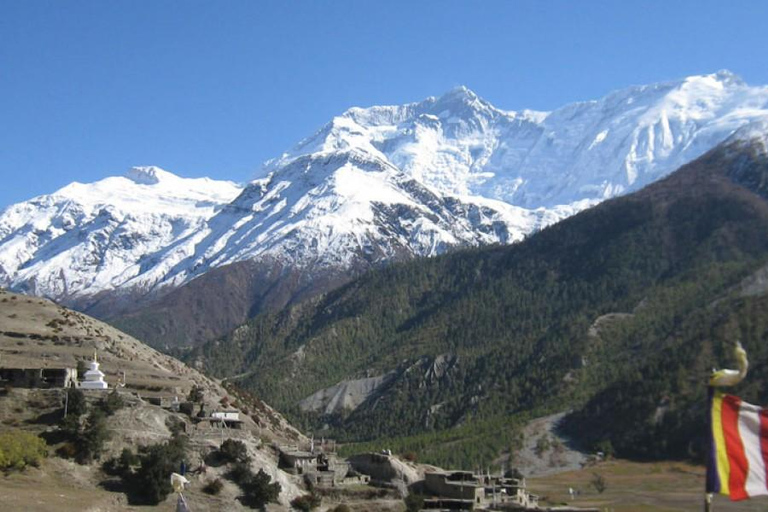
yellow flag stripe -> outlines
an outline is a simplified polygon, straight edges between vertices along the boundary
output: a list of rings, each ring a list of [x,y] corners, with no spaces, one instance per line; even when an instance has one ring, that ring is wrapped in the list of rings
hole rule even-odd
[[[712,429],[714,437],[717,465],[717,470],[720,483],[720,493],[724,495],[730,495],[729,488],[730,466],[727,453],[725,439],[722,422],[722,402],[723,396],[721,392],[716,392],[712,404]]]

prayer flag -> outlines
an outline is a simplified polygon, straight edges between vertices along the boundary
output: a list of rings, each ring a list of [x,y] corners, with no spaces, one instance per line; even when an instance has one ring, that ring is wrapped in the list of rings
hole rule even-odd
[[[730,496],[731,500],[743,500],[759,495],[768,495],[768,475],[766,471],[768,464],[768,409],[744,402],[736,396],[724,394],[710,387],[709,390],[711,438],[707,474],[706,491]]]

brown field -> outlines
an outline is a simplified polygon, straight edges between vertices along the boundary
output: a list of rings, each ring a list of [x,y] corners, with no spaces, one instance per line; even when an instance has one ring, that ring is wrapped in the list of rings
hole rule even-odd
[[[642,511],[703,511],[705,468],[677,462],[641,463],[613,460],[575,471],[528,479],[528,486],[530,491],[547,499],[541,505],[569,505],[581,507],[598,507],[602,510],[617,512]],[[713,512],[728,511],[768,511],[768,498],[763,497],[739,502],[731,502],[727,496],[714,496]],[[602,494],[598,493],[590,483],[596,472],[605,478],[606,488]],[[580,495],[571,501],[568,491],[569,487],[580,490]]]

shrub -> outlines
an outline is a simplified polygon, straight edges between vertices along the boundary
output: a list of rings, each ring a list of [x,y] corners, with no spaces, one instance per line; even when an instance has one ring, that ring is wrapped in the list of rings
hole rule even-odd
[[[128,488],[132,490],[129,500],[133,503],[141,503],[155,505],[163,501],[172,490],[170,483],[170,474],[177,471],[186,456],[187,440],[185,436],[175,436],[166,443],[147,446],[139,448],[138,461],[138,467],[135,472],[129,471],[123,475],[124,482]],[[130,460],[128,467],[133,466],[134,460]]]
[[[294,499],[290,502],[292,508],[305,512],[308,512],[318,507],[321,503],[321,499],[319,495],[313,493],[311,494],[303,495],[298,497]]]
[[[613,457],[615,452],[612,444],[609,439],[605,439],[600,441],[595,444],[595,452],[602,452],[605,458],[608,459]]]
[[[349,506],[345,504],[339,504],[334,509],[333,507],[332,512],[351,512],[351,510]]]
[[[148,504],[157,504],[164,500],[172,490],[169,479],[171,474],[176,468],[176,461],[172,460],[168,453],[165,445],[156,444],[147,448],[141,456],[141,462],[136,474],[135,484],[138,489],[141,489],[141,494],[142,500]]]
[[[60,430],[67,437],[68,444],[58,452],[62,456],[68,458],[74,456],[78,463],[84,464],[99,458],[104,444],[109,439],[110,435],[106,425],[105,414],[102,408],[94,408],[90,411],[83,392],[79,389],[71,388],[67,390],[67,416],[62,419],[60,425]]]
[[[93,409],[88,416],[82,428],[74,438],[73,440],[78,449],[76,460],[80,463],[87,463],[93,460],[99,459],[105,442],[110,438],[110,433],[107,427],[104,413],[99,409]]]
[[[271,482],[271,477],[261,469],[255,476],[250,468],[249,461],[239,461],[235,463],[226,476],[240,487],[244,494],[241,500],[245,505],[254,508],[263,508],[268,502],[276,502],[282,489],[278,482]]]
[[[407,512],[417,512],[423,508],[424,501],[425,497],[423,495],[415,494],[409,494],[404,500]]]
[[[119,458],[119,462],[122,467],[129,469],[139,464],[141,459],[128,448],[124,448]]]
[[[253,508],[263,508],[267,503],[276,502],[282,489],[280,484],[276,482],[271,482],[271,477],[260,469],[258,473],[251,478],[244,484],[239,484],[244,493],[243,502],[244,504]]]
[[[70,459],[75,457],[77,453],[77,448],[73,442],[67,441],[60,447],[56,450],[56,454],[60,457],[66,459]]]
[[[242,487],[242,486],[247,485],[254,475],[253,474],[248,463],[242,462],[236,462],[233,466],[229,471],[226,476],[231,480]]]
[[[106,397],[99,401],[99,408],[108,416],[110,416],[125,406],[125,402],[117,390],[118,389],[113,389]]]
[[[228,462],[249,462],[246,445],[241,441],[231,439],[227,439],[222,444],[219,450],[219,453],[222,459]]]
[[[504,474],[505,479],[506,478],[512,478],[520,480],[524,478],[524,476],[522,472],[517,468],[512,468],[507,470]]]
[[[598,493],[602,494],[607,487],[607,484],[605,479],[602,475],[597,473],[593,473],[593,477],[590,483],[595,489]]]
[[[171,433],[173,437],[181,436],[185,431],[185,423],[182,419],[177,416],[173,415],[174,416],[168,416],[165,421],[165,425],[167,426]]]
[[[47,452],[46,443],[40,438],[31,433],[16,430],[0,433],[0,469],[5,471],[14,470],[22,470],[28,466],[38,466],[41,460],[47,456]]]
[[[78,417],[86,413],[87,411],[87,404],[85,396],[83,392],[76,388],[68,388],[66,393],[67,397],[67,415],[71,415]]]
[[[550,449],[551,445],[551,441],[548,435],[545,434],[539,437],[536,443],[534,450],[537,456],[542,457],[543,453]]]
[[[62,432],[68,439],[73,440],[76,438],[80,430],[81,426],[80,416],[73,414],[69,414],[60,421],[59,427]]]
[[[184,435],[180,435],[176,434],[169,440],[165,446],[169,457],[175,461],[178,468],[180,464],[186,457],[186,453],[188,449],[189,441],[188,437]]]
[[[134,482],[137,488],[141,490],[141,499],[148,504],[157,504],[164,500],[172,490],[170,483],[170,474],[178,470],[183,458],[183,452],[179,453],[179,446],[174,446],[172,439],[169,443],[152,445],[145,449],[140,456],[140,466],[136,472]]]
[[[201,386],[197,385],[193,385],[188,395],[187,400],[194,403],[201,403],[204,399],[204,390]]]
[[[128,448],[124,448],[119,457],[115,457],[109,460],[103,465],[103,469],[109,474],[123,477],[124,478],[130,477],[133,471],[133,467],[138,465],[140,461],[139,457]]]
[[[213,495],[218,495],[223,488],[223,482],[219,478],[208,482],[202,489],[202,491],[208,494]]]

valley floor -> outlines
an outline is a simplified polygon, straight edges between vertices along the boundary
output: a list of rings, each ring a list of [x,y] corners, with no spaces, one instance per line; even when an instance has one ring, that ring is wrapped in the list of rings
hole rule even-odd
[[[615,512],[670,511],[703,511],[705,468],[677,462],[639,463],[617,460],[612,460],[578,470],[527,479],[529,490],[542,496],[542,506],[566,504],[579,507],[594,507]],[[726,496],[714,496],[713,510],[717,512],[726,511],[731,512],[768,510],[768,498],[764,497],[740,502],[731,502]],[[598,493],[591,484],[595,474],[601,475],[605,481],[605,489],[602,494]],[[569,486],[581,493],[572,500],[569,495]]]

